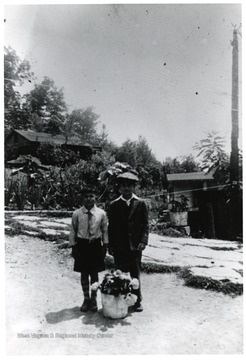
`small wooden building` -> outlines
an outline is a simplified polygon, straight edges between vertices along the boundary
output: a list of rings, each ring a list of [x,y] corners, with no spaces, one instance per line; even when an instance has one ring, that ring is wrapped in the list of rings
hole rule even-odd
[[[196,172],[192,173],[186,173],[168,174],[167,179],[169,184],[168,193],[169,200],[179,200],[179,195],[184,195],[189,199],[188,220],[188,224],[191,230],[191,235],[195,237],[205,236],[206,238],[231,239],[230,208],[229,199],[226,187],[215,183],[212,172],[207,174],[203,172]],[[239,216],[237,225],[240,230],[242,227],[242,206],[239,199],[239,207],[238,212]]]
[[[90,155],[94,152],[101,149],[99,147],[93,146],[89,144],[82,144],[80,139],[77,137],[70,137],[68,138],[64,135],[54,135],[47,133],[31,131],[32,130],[19,130],[13,129],[7,137],[5,141],[5,149],[13,147],[17,150],[19,155],[28,155],[26,154],[34,155],[41,143],[48,143],[61,146],[67,149],[69,149],[80,153],[81,158],[85,158]]]
[[[194,172],[190,173],[183,173],[167,174],[167,178],[169,186],[168,188],[169,200],[173,199],[178,200],[179,195],[183,195],[187,197],[189,201],[188,205],[189,207],[189,211],[194,211],[198,210],[198,195],[197,197],[198,192],[205,191],[210,188],[213,183],[213,176],[211,172],[207,174],[203,172]]]
[[[186,173],[167,174],[168,185],[168,201],[173,200],[180,201],[179,196],[184,195],[188,200],[188,225],[190,226],[191,234],[194,237],[204,236],[210,238],[220,237],[220,233],[219,229],[221,225],[218,219],[215,203],[211,201],[211,198],[218,198],[213,195],[218,195],[218,187],[215,185],[213,175],[212,173],[196,172]]]

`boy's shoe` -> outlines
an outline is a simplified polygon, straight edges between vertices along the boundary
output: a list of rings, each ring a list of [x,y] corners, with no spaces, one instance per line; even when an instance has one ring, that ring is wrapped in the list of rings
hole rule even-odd
[[[134,311],[139,312],[143,311],[143,307],[140,301],[137,301],[133,307]]]
[[[80,307],[80,311],[83,312],[87,312],[89,310],[90,304],[90,299],[84,299],[82,306]]]
[[[89,310],[93,311],[97,311],[98,307],[97,309],[97,302],[96,298],[92,298],[90,303],[90,307]]]

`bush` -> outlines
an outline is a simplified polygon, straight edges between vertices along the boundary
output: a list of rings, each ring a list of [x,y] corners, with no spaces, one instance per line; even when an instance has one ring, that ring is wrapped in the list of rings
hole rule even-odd
[[[35,156],[40,159],[41,163],[47,165],[59,166],[63,167],[68,166],[75,163],[80,160],[80,155],[79,153],[65,148],[60,145],[56,145],[51,143],[41,143],[36,151],[36,152]]]
[[[19,173],[15,176],[13,178],[13,185],[14,201],[17,206],[18,210],[24,210],[25,205],[27,201],[28,195],[27,177],[25,174]]]
[[[4,184],[5,182],[5,205],[7,208],[10,204],[12,199],[13,199],[14,193],[14,180],[10,173],[9,169],[5,169]]]

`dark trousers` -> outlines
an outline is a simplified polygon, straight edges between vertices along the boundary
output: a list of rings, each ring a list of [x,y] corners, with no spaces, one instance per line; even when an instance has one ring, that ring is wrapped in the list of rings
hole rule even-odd
[[[131,292],[136,295],[139,301],[141,302],[142,298],[141,287],[140,277],[141,271],[141,265],[142,251],[134,250],[136,251],[130,250],[126,251],[114,251],[114,259],[116,268],[124,272],[130,272],[131,277],[133,278],[137,278],[139,281],[139,289],[135,290]]]

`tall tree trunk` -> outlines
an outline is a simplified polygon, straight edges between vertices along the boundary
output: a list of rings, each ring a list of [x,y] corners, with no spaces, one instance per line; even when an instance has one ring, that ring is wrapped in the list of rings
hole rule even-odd
[[[238,96],[239,92],[238,71],[238,54],[239,50],[238,45],[237,30],[233,30],[233,40],[232,44],[233,48],[232,55],[232,102],[231,117],[232,121],[231,142],[230,172],[231,193],[230,200],[230,216],[231,240],[236,239],[238,231],[238,216],[239,212],[238,205],[239,207],[238,197],[238,193],[239,189],[238,185],[239,175],[239,164],[238,141],[239,130],[238,121]]]

